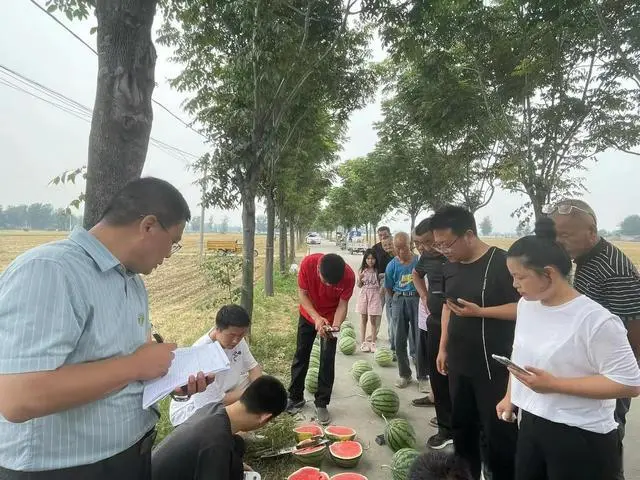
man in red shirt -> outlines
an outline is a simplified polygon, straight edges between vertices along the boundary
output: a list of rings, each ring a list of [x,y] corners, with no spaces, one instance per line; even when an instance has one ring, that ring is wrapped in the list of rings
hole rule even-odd
[[[315,397],[315,403],[318,421],[322,424],[328,424],[331,420],[326,406],[329,404],[334,380],[334,365],[337,341],[327,329],[332,326],[339,327],[346,318],[349,300],[353,292],[355,281],[355,273],[345,262],[343,258],[336,254],[313,254],[304,258],[300,264],[298,276],[298,290],[300,302],[300,314],[297,337],[297,346],[291,369],[291,382],[287,410],[292,413],[304,406],[304,383],[308,368],[311,351],[317,334],[321,336],[321,349],[318,387]]]

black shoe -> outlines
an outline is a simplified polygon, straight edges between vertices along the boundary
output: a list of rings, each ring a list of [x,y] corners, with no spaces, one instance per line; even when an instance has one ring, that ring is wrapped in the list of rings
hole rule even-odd
[[[286,412],[291,413],[295,413],[299,410],[304,406],[306,402],[304,399],[300,400],[294,400],[290,398],[287,400]]]
[[[430,448],[435,450],[439,450],[453,444],[453,440],[449,437],[441,434],[442,433],[437,433],[429,438],[426,442],[426,446]]]

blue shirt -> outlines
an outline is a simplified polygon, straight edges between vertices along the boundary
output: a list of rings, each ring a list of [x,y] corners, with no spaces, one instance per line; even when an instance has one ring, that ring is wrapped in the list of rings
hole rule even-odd
[[[391,289],[395,292],[417,292],[413,281],[412,273],[418,262],[418,256],[414,256],[412,260],[409,264],[402,264],[396,255],[389,263],[385,271],[385,288]]]
[[[131,354],[147,340],[150,330],[147,292],[140,277],[127,271],[102,243],[83,229],[75,229],[67,239],[37,247],[18,257],[0,277],[0,374],[13,374],[53,370],[66,365],[83,363]],[[93,463],[112,456],[129,448],[145,435],[157,422],[155,411],[142,409],[142,382],[134,382],[100,400],[65,411],[19,423],[10,423],[0,415],[0,466],[13,470],[27,471],[56,469]]]

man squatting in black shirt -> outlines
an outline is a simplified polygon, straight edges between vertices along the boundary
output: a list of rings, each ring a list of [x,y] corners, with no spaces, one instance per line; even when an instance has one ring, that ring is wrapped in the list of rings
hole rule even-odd
[[[225,407],[222,403],[210,404],[199,409],[187,420],[168,435],[152,453],[152,480],[243,480],[246,467],[243,462],[245,448],[244,441],[237,433],[253,431],[261,427],[284,411],[287,403],[287,391],[280,381],[273,377],[263,375],[250,384],[237,402]]]
[[[506,392],[509,376],[508,370],[491,358],[492,354],[510,357],[513,344],[517,306],[519,295],[513,287],[513,281],[506,265],[506,251],[487,245],[478,238],[476,223],[472,213],[462,207],[446,206],[436,212],[430,220],[436,247],[450,261],[443,267],[444,289],[447,300],[442,312],[440,348],[437,359],[437,370],[444,375],[448,375],[452,409],[451,430],[456,453],[468,463],[474,479],[479,480],[483,464],[493,480],[510,480],[514,479],[517,424],[502,421],[497,417],[496,406]]]

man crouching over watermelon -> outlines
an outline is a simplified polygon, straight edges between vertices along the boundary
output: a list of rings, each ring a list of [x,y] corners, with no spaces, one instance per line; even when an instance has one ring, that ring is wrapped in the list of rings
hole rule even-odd
[[[334,380],[335,368],[336,338],[331,331],[338,331],[347,314],[349,300],[352,296],[355,283],[355,273],[338,254],[312,254],[304,258],[300,265],[298,275],[298,289],[300,304],[300,315],[297,334],[297,346],[291,368],[291,381],[287,411],[293,413],[304,406],[304,385],[314,341],[317,335],[321,336],[318,386],[315,395],[315,403],[318,421],[322,424],[330,424],[330,417],[327,407],[330,401]]]

